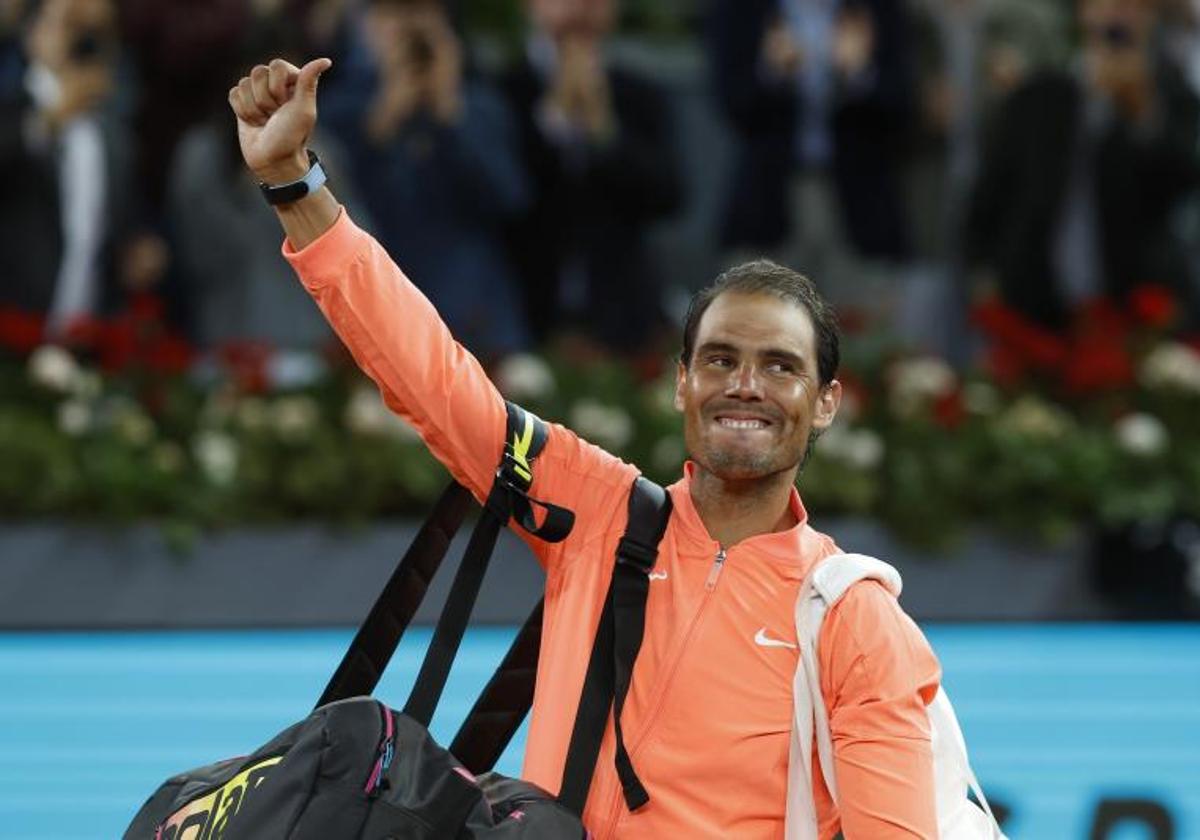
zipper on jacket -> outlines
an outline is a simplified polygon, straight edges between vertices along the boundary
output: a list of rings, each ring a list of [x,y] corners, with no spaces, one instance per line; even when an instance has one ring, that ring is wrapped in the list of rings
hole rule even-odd
[[[674,679],[681,660],[686,655],[692,635],[709,601],[709,595],[713,592],[726,560],[727,554],[725,547],[720,547],[714,559],[713,565],[705,582],[705,594],[691,621],[680,649],[679,655],[673,663],[659,693],[659,698],[638,735],[636,743],[626,743],[631,760],[635,758],[640,748],[650,736]],[[608,838],[614,836],[619,822],[622,816],[621,810],[624,804],[621,788],[618,783],[615,799],[609,813],[608,833],[602,836]],[[603,837],[597,833],[596,838]]]
[[[385,773],[389,768],[394,756],[394,720],[390,708],[381,702],[376,701],[383,717],[382,726],[382,737],[378,750],[378,755],[364,789],[365,793],[370,796],[376,796],[383,785]]]
[[[726,551],[722,546],[714,558],[714,562],[706,581],[704,589],[708,592],[712,592],[715,588],[726,559]]]

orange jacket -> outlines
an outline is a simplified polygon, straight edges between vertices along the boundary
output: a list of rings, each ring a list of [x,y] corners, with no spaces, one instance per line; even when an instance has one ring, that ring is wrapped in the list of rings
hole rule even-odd
[[[674,506],[651,582],[643,640],[623,718],[627,748],[652,801],[634,814],[626,810],[614,768],[611,719],[584,814],[585,823],[599,840],[610,838],[780,838],[783,833],[793,678],[798,660],[793,610],[800,583],[815,563],[838,550],[831,540],[810,527],[798,493],[792,492],[791,507],[800,524],[787,531],[759,535],[724,549],[709,536],[692,503],[689,488],[694,465],[688,463],[683,478],[669,488]],[[363,370],[377,383],[388,406],[414,425],[437,458],[482,501],[487,495],[502,448],[507,419],[502,398],[473,357],[453,339],[433,308],[371,237],[356,227],[344,212],[331,230],[298,254],[285,243],[284,254]],[[835,748],[842,809],[836,813],[818,775],[814,789],[823,839],[843,830],[847,838],[936,837],[933,774],[925,705],[937,690],[940,667],[922,634],[878,583],[859,584],[828,614],[817,651]],[[551,791],[557,791],[593,637],[609,582],[617,541],[625,529],[627,490],[638,471],[559,425],[550,424],[548,442],[534,469],[533,495],[576,511],[576,526],[567,541],[551,545],[526,537],[547,575],[544,632],[523,776]]]

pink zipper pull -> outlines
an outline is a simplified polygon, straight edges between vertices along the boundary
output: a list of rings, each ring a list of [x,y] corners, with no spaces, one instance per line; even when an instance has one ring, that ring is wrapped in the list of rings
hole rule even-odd
[[[706,581],[705,587],[706,591],[711,592],[715,589],[716,584],[724,565],[726,558],[726,550],[722,547],[718,552]]]

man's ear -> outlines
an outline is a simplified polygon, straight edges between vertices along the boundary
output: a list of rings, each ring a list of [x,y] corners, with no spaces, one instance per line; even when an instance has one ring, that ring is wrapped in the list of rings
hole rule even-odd
[[[674,399],[674,405],[677,410],[681,412],[685,411],[684,391],[686,383],[687,369],[681,361],[677,365],[677,377],[675,394]]]
[[[822,388],[817,400],[812,426],[814,430],[824,431],[832,424],[840,405],[842,394],[842,387],[841,382],[835,379]]]

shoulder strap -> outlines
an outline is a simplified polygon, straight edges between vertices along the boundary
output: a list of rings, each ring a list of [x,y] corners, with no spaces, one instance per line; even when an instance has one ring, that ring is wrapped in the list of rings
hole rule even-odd
[[[624,702],[641,639],[650,570],[656,561],[657,548],[670,516],[671,504],[666,490],[641,477],[631,486],[627,530],[618,546],[618,561],[594,642],[566,764],[560,799],[580,814],[588,792],[610,707],[618,696],[618,671],[621,675],[620,705]],[[491,770],[532,706],[542,627],[543,602],[539,602],[517,635],[505,657],[454,738],[449,751],[476,775]],[[623,738],[618,741],[624,764],[622,783],[635,791],[641,786],[624,749]],[[615,600],[618,578],[621,582],[621,619],[617,619]]]
[[[532,482],[532,463],[544,446],[548,435],[543,421],[512,403],[506,403],[507,421],[504,452],[487,503],[467,547],[405,711],[427,725],[436,706],[467,625],[500,528],[513,517],[530,532],[551,542],[565,538],[573,526],[573,512],[529,498],[527,492]],[[472,502],[469,492],[458,484],[451,484],[390,578],[323,693],[318,705],[372,692],[424,596]],[[545,507],[546,515],[541,527],[535,524],[531,503]]]
[[[638,477],[631,486],[626,533],[619,542],[613,575],[594,641],[563,772],[558,800],[577,814],[581,814],[589,791],[610,709],[613,715],[616,744],[615,764],[629,810],[635,810],[649,801],[649,796],[634,770],[623,740],[621,716],[633,669],[643,638],[650,572],[656,563],[658,546],[666,529],[671,511],[670,495],[663,488],[643,477]]]
[[[511,402],[506,402],[507,421],[504,451],[482,514],[472,534],[404,711],[416,721],[428,727],[441,696],[466,629],[500,530],[512,519],[531,534],[549,542],[561,541],[569,534],[574,522],[574,513],[561,507],[534,499],[528,495],[533,479],[533,463],[544,447],[548,437],[548,431],[543,421]],[[535,503],[547,511],[542,526],[536,524],[532,507]]]

